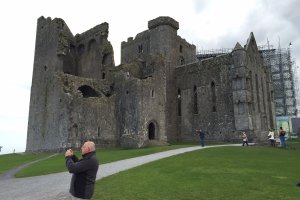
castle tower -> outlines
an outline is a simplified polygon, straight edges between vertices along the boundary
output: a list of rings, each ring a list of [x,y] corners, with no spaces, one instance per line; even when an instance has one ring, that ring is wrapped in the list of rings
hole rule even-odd
[[[108,24],[104,23],[74,37],[64,21],[58,18],[53,19],[49,18],[39,17],[37,25],[36,42],[31,92],[26,151],[28,152],[47,151],[60,151],[69,146],[79,148],[85,140],[93,139],[98,147],[104,145],[114,146],[116,141],[115,134],[115,115],[114,111],[115,105],[115,99],[111,89],[111,76],[110,71],[114,66],[113,50],[107,38],[108,34]]]
[[[37,24],[36,41],[34,61],[32,82],[31,91],[29,115],[28,126],[26,151],[32,152],[55,148],[59,149],[62,145],[62,144],[67,142],[68,131],[61,126],[62,122],[58,116],[62,115],[66,110],[60,103],[60,90],[57,86],[58,84],[57,79],[53,78],[56,72],[62,72],[66,70],[71,73],[75,73],[75,59],[71,59],[74,57],[69,49],[69,43],[72,43],[73,36],[65,23],[62,19],[55,18],[55,19],[40,17]],[[64,56],[68,57],[68,64],[63,58]]]
[[[166,109],[165,114],[166,120],[166,132],[168,136],[168,141],[176,140],[178,138],[178,134],[176,128],[177,120],[176,115],[176,111],[174,108],[176,97],[175,78],[174,74],[175,68],[178,64],[180,49],[178,42],[177,30],[179,29],[179,23],[173,19],[168,17],[159,17],[148,22],[148,26],[150,34],[150,52],[156,52],[162,55],[165,59],[164,65],[166,72],[165,88],[166,98]]]
[[[149,58],[154,55],[163,58],[162,66],[155,66],[154,70],[164,72],[156,75],[161,76],[165,76],[159,79],[160,83],[156,84],[156,91],[160,91],[159,96],[164,99],[163,101],[164,109],[161,111],[164,115],[164,120],[160,120],[161,123],[158,123],[160,130],[164,132],[163,135],[167,134],[167,140],[169,141],[178,139],[179,134],[176,127],[177,123],[176,107],[177,93],[175,86],[175,68],[178,66],[197,61],[196,54],[196,47],[188,43],[177,34],[177,30],[179,29],[179,23],[171,18],[162,16],[148,22],[148,30],[138,33],[135,38],[129,37],[127,42],[122,42],[121,49],[121,64],[131,63],[137,60],[141,62],[144,70],[150,61]]]
[[[235,126],[237,131],[249,130],[253,130],[252,119],[250,113],[249,105],[251,102],[251,92],[247,86],[247,79],[249,78],[247,74],[248,73],[247,64],[248,60],[246,50],[238,43],[237,43],[232,53],[233,59],[234,69],[232,69],[232,86],[233,96],[234,110]]]

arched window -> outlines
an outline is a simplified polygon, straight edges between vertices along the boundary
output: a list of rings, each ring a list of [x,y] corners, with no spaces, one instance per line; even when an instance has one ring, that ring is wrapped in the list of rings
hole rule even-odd
[[[111,54],[109,53],[105,53],[102,58],[102,64],[104,65],[111,64],[109,63],[111,59]]]
[[[95,39],[91,39],[88,44],[88,51],[92,50],[96,48],[96,40]]]
[[[84,50],[85,48],[83,44],[80,44],[77,49],[77,51],[78,55],[82,55],[84,52]]]
[[[148,136],[149,140],[154,140],[155,138],[155,126],[153,122],[151,122],[148,126]]]

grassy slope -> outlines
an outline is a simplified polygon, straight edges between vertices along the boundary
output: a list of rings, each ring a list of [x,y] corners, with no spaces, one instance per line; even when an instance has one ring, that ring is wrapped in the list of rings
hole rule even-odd
[[[299,199],[300,193],[300,189],[294,185],[300,180],[300,161],[299,157],[300,149],[300,143],[298,139],[295,141],[288,141],[288,149],[265,147],[230,147],[214,148],[196,151],[160,160],[123,172],[102,179],[97,181],[94,199],[104,199],[108,200],[120,199],[124,200],[129,199],[162,199],[166,200],[171,199],[181,200],[196,199],[226,199],[230,200],[241,199],[283,199],[288,200]],[[102,150],[98,150],[97,153],[102,163],[153,153],[174,148],[183,147],[179,145],[160,147],[133,150],[110,149]],[[37,174],[44,171],[50,172],[55,171],[65,170],[63,155],[62,154],[28,168],[26,174]],[[37,158],[49,155],[23,155],[15,154],[13,155],[4,155],[0,156],[0,172]],[[39,173],[37,169],[41,169]]]
[[[127,150],[117,148],[109,149],[98,149],[96,153],[97,157],[101,164],[134,157],[139,156],[146,155],[154,153],[173,149],[186,147],[192,145],[180,145],[160,146],[148,148],[136,149],[125,149]],[[16,175],[16,177],[24,177],[41,175],[53,173],[66,171],[65,163],[64,158],[64,154],[60,154],[43,161],[34,164],[20,171]],[[77,158],[81,158],[80,152],[76,152]]]
[[[49,154],[6,154],[0,156],[0,174],[4,173],[4,172],[31,161],[46,157],[47,156],[49,156]]]
[[[138,199],[148,200],[158,199],[171,200],[208,199],[248,200],[259,199],[263,200],[270,199],[299,199],[300,195],[300,189],[294,185],[300,180],[300,160],[299,158],[300,148],[293,148],[296,146],[290,144],[291,148],[285,149],[266,147],[232,147],[214,148],[196,151],[164,159],[139,167],[107,177],[97,181],[94,199],[111,200],[123,199],[121,200]]]

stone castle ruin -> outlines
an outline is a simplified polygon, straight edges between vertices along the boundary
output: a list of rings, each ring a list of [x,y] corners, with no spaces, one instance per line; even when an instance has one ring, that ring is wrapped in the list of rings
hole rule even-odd
[[[94,140],[98,148],[113,146],[119,146],[127,148],[137,148],[152,145],[164,144],[175,141],[190,141],[199,139],[195,135],[195,129],[200,128],[207,132],[207,140],[230,141],[238,138],[241,131],[247,131],[251,141],[259,141],[264,137],[268,129],[274,127],[274,106],[272,86],[269,68],[263,64],[263,60],[257,48],[255,39],[252,33],[244,47],[237,43],[231,53],[202,59],[197,58],[196,47],[177,35],[180,23],[169,17],[159,17],[148,22],[148,30],[138,33],[135,38],[129,37],[127,41],[121,43],[121,62],[120,66],[115,66],[113,48],[108,39],[109,23],[103,23],[83,33],[74,36],[64,21],[58,18],[53,19],[40,17],[37,23],[36,41],[28,126],[26,152],[35,152],[60,151],[68,147],[80,148],[85,140]]]

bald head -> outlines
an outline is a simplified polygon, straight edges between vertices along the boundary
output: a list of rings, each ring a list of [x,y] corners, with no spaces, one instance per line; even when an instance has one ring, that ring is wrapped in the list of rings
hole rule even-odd
[[[82,153],[82,155],[86,154],[90,152],[95,151],[95,143],[91,141],[86,141],[88,142],[85,142],[81,149]]]

